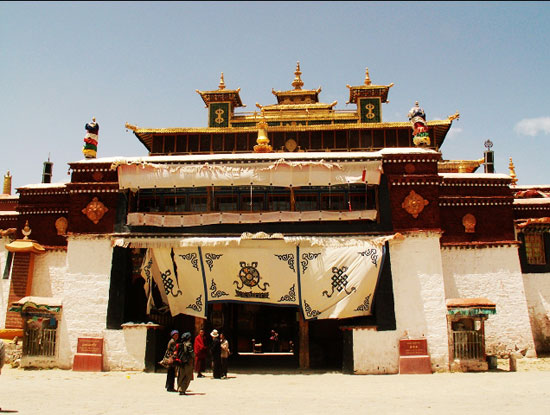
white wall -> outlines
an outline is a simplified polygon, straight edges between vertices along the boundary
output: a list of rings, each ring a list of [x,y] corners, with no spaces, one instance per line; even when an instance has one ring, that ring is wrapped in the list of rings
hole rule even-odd
[[[433,371],[448,371],[448,343],[445,298],[439,240],[441,234],[429,232],[408,233],[403,240],[390,240],[391,266],[397,331],[378,332],[367,330],[354,330],[354,372],[359,373],[397,373],[399,366],[399,339],[407,332],[412,339],[426,337]]]
[[[528,308],[536,349],[538,353],[542,352],[546,353],[550,352],[550,273],[534,273],[532,274],[524,274],[523,277]]]
[[[534,343],[530,324],[523,280],[521,272],[517,245],[494,247],[471,247],[467,248],[447,247],[442,249],[441,254],[445,279],[445,294],[447,298],[469,298],[484,297],[496,303],[497,315],[490,315],[485,325],[486,343],[487,352],[503,355],[516,350],[530,350],[534,352]]]
[[[107,305],[109,297],[110,279],[113,248],[109,239],[104,237],[74,236],[69,238],[67,251],[50,251],[36,257],[33,283],[31,295],[36,296],[61,298],[63,304],[61,318],[58,329],[58,353],[57,366],[63,368],[71,368],[79,337],[104,337],[104,370],[144,370],[146,329],[106,330]]]

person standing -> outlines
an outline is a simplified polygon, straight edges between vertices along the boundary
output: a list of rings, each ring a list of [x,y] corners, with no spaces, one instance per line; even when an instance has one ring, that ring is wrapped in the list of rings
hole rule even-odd
[[[271,330],[270,338],[271,346],[271,351],[274,352],[278,352],[279,350],[279,337],[278,333],[274,330]]]
[[[224,334],[220,332],[220,337],[221,359],[221,378],[223,379],[227,379],[227,370],[228,358],[230,354],[229,343]]]
[[[167,348],[165,352],[165,359],[173,359],[174,353],[178,340],[179,336],[179,332],[176,330],[172,330],[170,334],[171,337],[168,343]],[[175,392],[174,384],[175,380],[175,367],[172,363],[167,369],[167,374],[165,387],[168,392]]]
[[[199,334],[195,337],[194,344],[194,350],[196,359],[195,360],[195,370],[198,378],[204,377],[203,373],[206,369],[206,361],[208,349],[206,345],[206,339],[205,334],[203,329],[200,329]]]
[[[211,353],[212,357],[213,373],[213,379],[221,379],[221,345],[218,332],[215,328],[211,333],[212,341],[210,348]]]
[[[193,346],[191,342],[191,332],[185,332],[181,338],[181,342],[177,344],[174,356],[174,360],[176,368],[177,382],[177,390],[180,395],[185,395],[188,387],[193,377],[193,369],[195,356],[193,350]]]

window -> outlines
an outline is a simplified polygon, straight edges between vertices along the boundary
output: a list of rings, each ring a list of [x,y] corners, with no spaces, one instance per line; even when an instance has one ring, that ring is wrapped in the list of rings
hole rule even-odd
[[[340,211],[348,209],[344,193],[331,193],[327,194],[321,194],[321,203],[320,210],[329,210]]]
[[[140,196],[138,193],[138,202],[137,200],[138,206],[137,211],[142,212],[158,212],[160,209],[160,199],[158,196],[148,195]]]
[[[542,233],[525,233],[525,248],[527,260],[527,264],[538,265],[545,265],[546,263],[543,235]]]
[[[252,205],[251,203],[251,199],[249,194],[245,195],[242,195],[241,203],[242,201],[241,209],[244,211],[262,211],[264,208],[264,196],[262,195],[253,195],[252,198]]]
[[[295,211],[311,211],[318,210],[318,194],[295,194]]]
[[[208,208],[207,205],[207,197],[206,195],[204,196],[190,196],[189,211],[194,212],[206,212]]]
[[[290,196],[289,194],[283,195],[269,195],[268,204],[269,202],[269,210],[272,211],[290,211]]]
[[[11,270],[13,259],[13,253],[9,251],[7,253],[4,271],[3,275],[3,279],[9,279],[11,274]]]
[[[238,195],[219,195],[221,196],[216,196],[215,201],[215,206],[214,210],[223,212],[234,211],[238,210]]]
[[[167,196],[164,200],[165,204],[164,209],[165,212],[184,212],[185,210],[185,196]]]

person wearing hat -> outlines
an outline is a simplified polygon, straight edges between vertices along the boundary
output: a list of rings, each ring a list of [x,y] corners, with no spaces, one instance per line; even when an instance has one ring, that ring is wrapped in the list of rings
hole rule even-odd
[[[174,360],[176,368],[177,382],[177,390],[180,395],[185,395],[188,387],[193,377],[194,356],[193,346],[191,342],[191,332],[186,332],[181,337],[181,342],[177,344],[174,354]]]
[[[169,340],[165,354],[165,359],[173,358],[174,352],[175,351],[179,336],[179,332],[176,330],[172,330],[170,334],[170,340]],[[167,374],[165,387],[168,392],[175,392],[174,384],[175,380],[175,367],[172,363],[167,369]]]
[[[210,334],[212,338],[212,342],[210,346],[211,356],[212,354],[213,376],[214,379],[221,379],[222,374],[221,365],[221,345],[218,332],[215,328]]]

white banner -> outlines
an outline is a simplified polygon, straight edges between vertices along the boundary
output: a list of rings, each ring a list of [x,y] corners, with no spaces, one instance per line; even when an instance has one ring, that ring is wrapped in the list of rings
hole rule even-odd
[[[234,301],[281,305],[299,305],[297,292],[298,286],[297,272],[295,267],[296,247],[281,241],[270,241],[257,240],[253,241],[243,241],[237,246],[204,248],[202,252],[205,263],[205,276],[209,289],[208,302],[223,301]]]
[[[344,318],[368,315],[372,314],[371,310],[372,302],[383,260],[383,248],[368,244],[349,247],[300,247],[300,268],[301,306],[306,319]]]
[[[153,275],[155,281],[163,293],[163,300],[167,301],[173,316],[182,313],[206,319],[208,303],[223,302],[241,302],[287,306],[300,306],[306,319],[330,319],[372,315],[371,307],[384,256],[384,242],[376,241],[331,239],[328,243],[320,238],[308,239],[298,238],[267,240],[250,239],[232,240],[225,243],[206,245],[199,244],[173,248],[149,248],[144,265],[141,275]]]
[[[175,188],[217,186],[250,186],[248,185],[293,187],[304,186],[321,186],[358,183],[379,184],[381,173],[381,160],[348,161],[328,162],[322,160],[315,160],[293,161],[281,159],[272,161],[239,162],[228,164],[213,164],[209,163],[197,164],[167,165],[142,162],[126,164],[117,163],[119,189]]]

